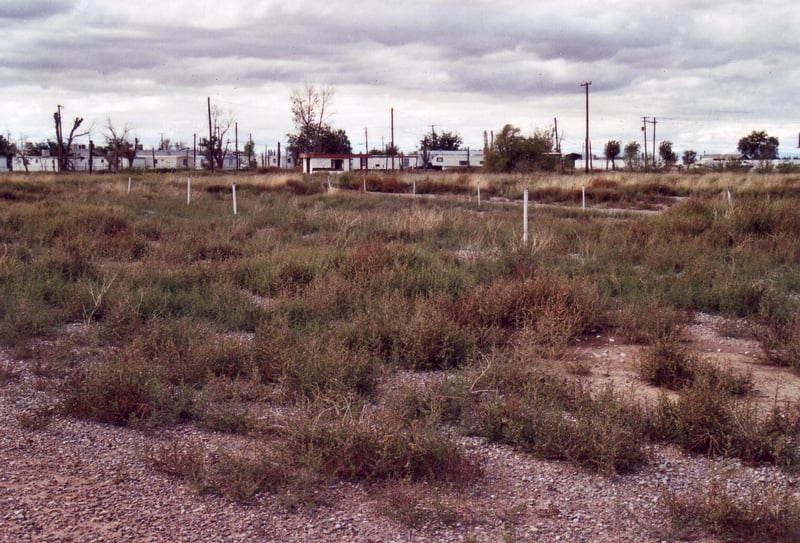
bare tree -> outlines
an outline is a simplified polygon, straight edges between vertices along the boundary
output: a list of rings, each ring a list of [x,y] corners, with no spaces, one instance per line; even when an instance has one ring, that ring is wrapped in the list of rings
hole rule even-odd
[[[126,124],[121,128],[114,126],[110,118],[108,118],[105,128],[104,136],[106,143],[107,152],[109,156],[108,164],[110,169],[114,171],[119,171],[121,159],[124,158],[128,160],[128,167],[131,168],[138,149],[138,138],[134,138],[134,142],[130,143],[131,130]]]
[[[234,123],[234,119],[231,111],[224,111],[217,106],[210,107],[210,122],[211,136],[209,142],[209,138],[202,138],[199,144],[203,155],[213,169],[214,167],[222,169],[224,165],[224,160],[230,141],[225,139],[229,130]]]
[[[65,171],[74,169],[74,165],[71,159],[72,153],[72,144],[75,139],[88,135],[92,129],[79,130],[82,124],[84,119],[80,117],[74,118],[72,127],[66,140],[63,138],[63,132],[61,110],[62,106],[59,105],[57,110],[54,114],[57,150],[57,155],[59,167],[59,171]]]
[[[335,93],[335,88],[330,86],[318,87],[312,83],[306,83],[302,89],[294,89],[291,94],[291,110],[297,134],[301,140],[305,139],[313,143],[312,151],[320,152],[323,129],[329,124],[330,110],[330,104]]]

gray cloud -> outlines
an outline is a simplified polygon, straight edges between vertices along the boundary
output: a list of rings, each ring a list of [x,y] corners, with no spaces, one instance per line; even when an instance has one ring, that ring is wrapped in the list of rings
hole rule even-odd
[[[792,37],[800,18],[792,2],[774,2],[764,11],[737,2],[672,0],[643,9],[641,4],[624,0],[520,3],[508,1],[415,1],[374,6],[352,1],[231,1],[221,8],[209,0],[190,2],[63,2],[36,0],[0,8],[0,18],[16,20],[6,28],[4,49],[0,50],[0,87],[9,98],[0,103],[0,119],[33,125],[0,127],[19,133],[47,133],[53,103],[69,95],[104,119],[103,110],[128,116],[145,131],[160,132],[162,122],[190,131],[196,114],[188,102],[209,95],[226,96],[242,111],[248,106],[254,127],[277,137],[289,131],[288,98],[290,89],[310,80],[337,86],[337,118],[348,131],[362,130],[371,118],[382,118],[389,104],[397,105],[414,125],[438,124],[491,129],[516,121],[525,131],[558,114],[580,142],[583,108],[581,81],[592,80],[593,138],[636,139],[641,115],[663,115],[665,137],[684,138],[676,147],[693,146],[757,120],[765,130],[786,130],[798,114],[794,73],[800,53]],[[715,146],[733,145],[741,134],[734,132]],[[707,127],[710,119],[718,125],[713,131]]]
[[[72,9],[75,2],[67,0],[25,0],[27,1],[7,2],[0,4],[0,19],[21,20],[42,19],[69,12]]]

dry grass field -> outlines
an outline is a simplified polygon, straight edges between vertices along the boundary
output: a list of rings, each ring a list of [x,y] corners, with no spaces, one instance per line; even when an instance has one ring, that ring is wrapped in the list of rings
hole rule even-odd
[[[395,172],[305,178],[299,174],[193,175],[190,188],[185,174],[79,175],[7,175],[0,181],[0,461],[6,468],[0,479],[0,541],[386,541],[795,541],[800,539],[800,497],[797,493],[800,437],[800,175],[719,172],[647,174],[615,173],[540,176]],[[529,190],[529,238],[523,243],[522,194]]]

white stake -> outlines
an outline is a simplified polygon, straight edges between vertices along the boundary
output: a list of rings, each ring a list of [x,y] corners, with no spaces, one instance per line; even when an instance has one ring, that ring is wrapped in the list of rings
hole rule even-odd
[[[726,190],[727,192],[727,196],[728,204],[731,205],[732,205],[732,196],[731,191],[729,186]]]
[[[187,179],[187,205],[191,204],[190,203],[191,195],[191,179],[189,176]]]
[[[330,174],[328,174],[327,179],[327,184],[328,192],[331,192],[332,188],[331,183],[331,178]]]
[[[367,193],[366,184],[366,174],[363,174],[362,176],[363,188],[363,192]]]
[[[237,208],[236,186],[234,182],[232,185],[232,192],[233,210],[233,214],[236,215],[238,214],[237,209]]]
[[[528,238],[528,209],[529,193],[527,187],[524,191],[523,204],[523,244],[527,244]]]
[[[129,177],[127,187],[127,193],[130,194],[131,190],[131,177]]]
[[[480,182],[478,182],[477,187],[477,199],[478,207],[482,206],[481,205],[481,197]]]
[[[416,197],[416,181],[414,178],[412,181],[412,196]]]
[[[582,186],[582,208],[585,212],[586,206],[586,197],[585,186]]]

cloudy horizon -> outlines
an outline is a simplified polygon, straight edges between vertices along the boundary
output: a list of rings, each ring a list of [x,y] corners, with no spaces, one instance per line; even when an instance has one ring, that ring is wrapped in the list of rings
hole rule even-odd
[[[585,127],[584,81],[590,81],[590,135],[596,156],[609,139],[642,142],[642,117],[657,118],[656,141],[670,140],[677,151],[735,152],[738,139],[757,129],[779,138],[781,154],[798,153],[797,63],[800,51],[795,33],[800,26],[800,10],[786,0],[754,3],[669,0],[654,5],[622,0],[600,3],[584,1],[538,2],[428,0],[376,5],[346,0],[277,2],[269,1],[228,1],[223,8],[211,2],[98,2],[94,0],[29,0],[0,4],[3,44],[0,54],[0,130],[13,141],[54,139],[53,114],[61,104],[65,126],[76,116],[83,117],[96,142],[102,142],[105,125],[128,126],[148,148],[164,138],[188,143],[207,132],[206,99],[230,113],[239,125],[240,147],[250,134],[260,149],[286,143],[286,134],[293,132],[289,96],[306,82],[334,86],[332,126],[346,130],[355,153],[365,151],[365,128],[371,149],[391,140],[390,109],[394,109],[394,139],[402,151],[411,152],[429,130],[458,132],[467,147],[481,148],[484,130],[497,132],[508,122],[526,133],[551,129],[556,118],[564,150],[581,152]]]

